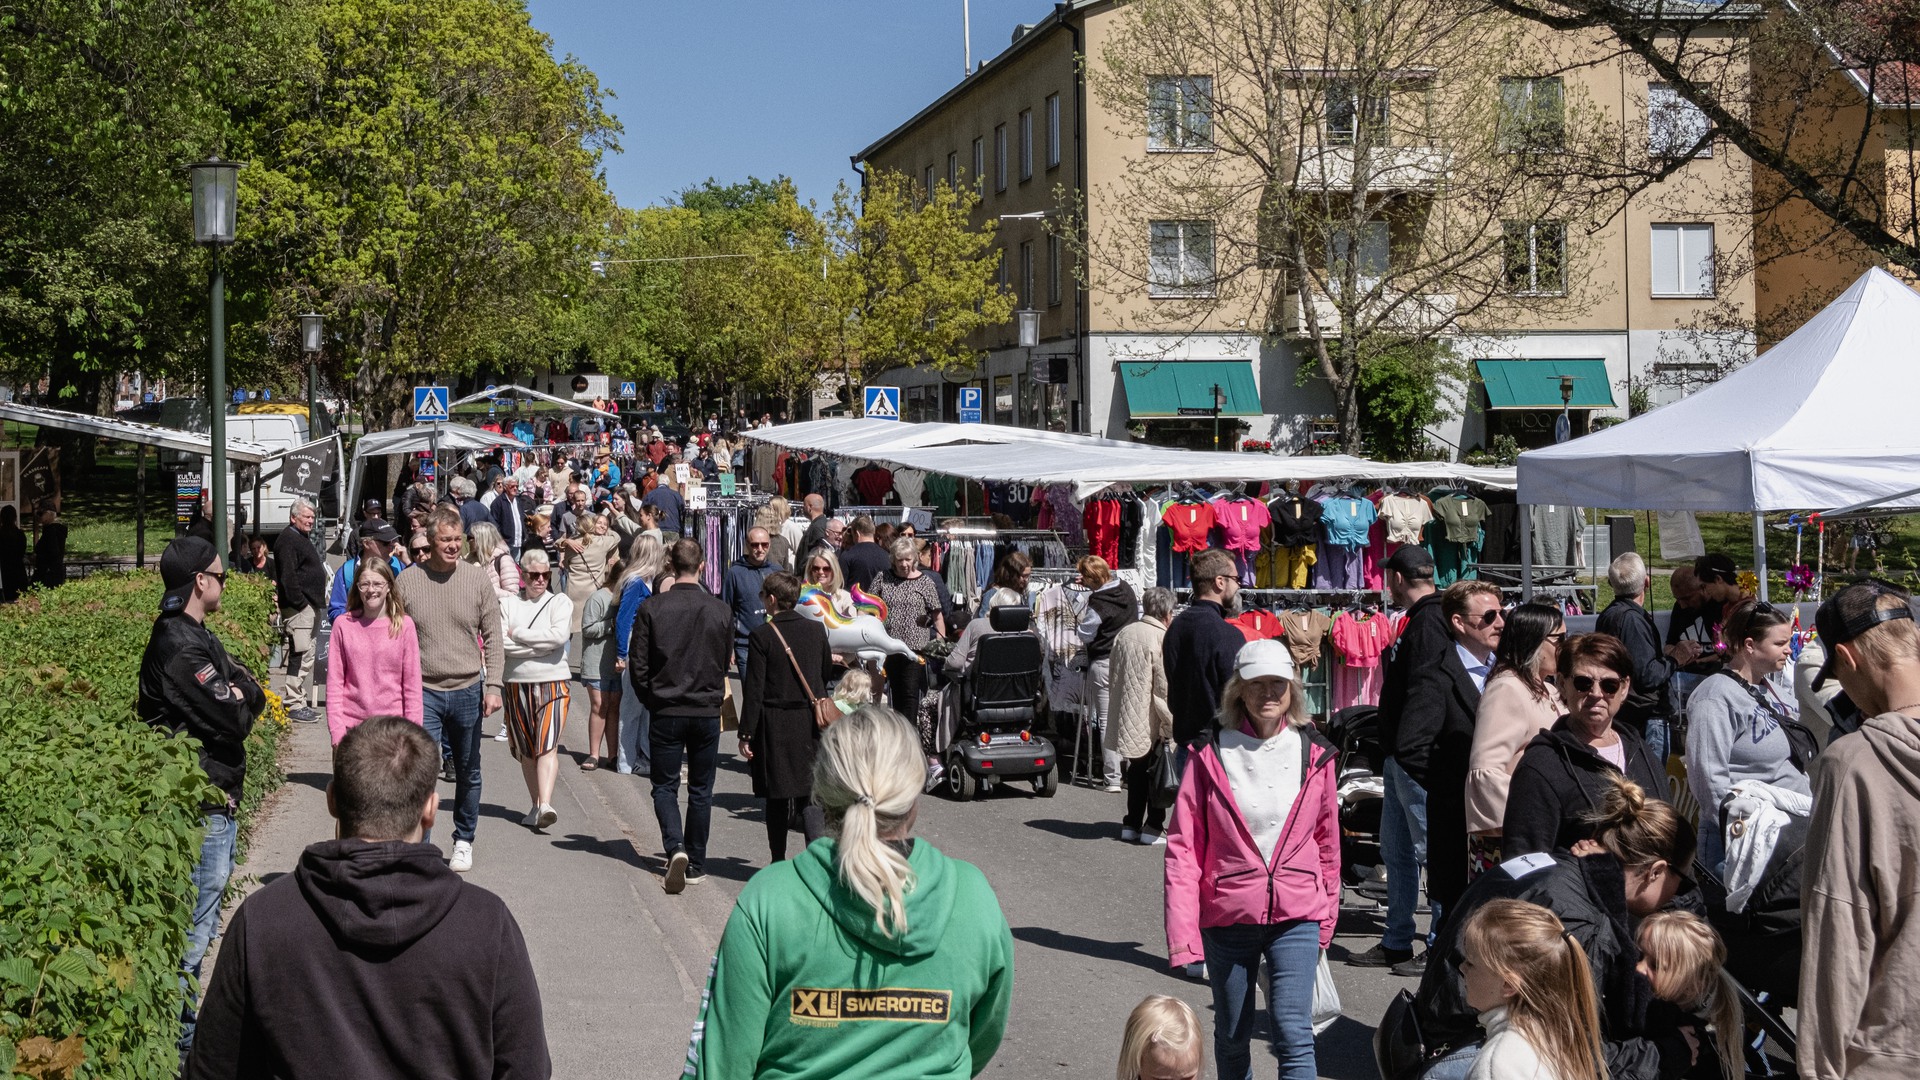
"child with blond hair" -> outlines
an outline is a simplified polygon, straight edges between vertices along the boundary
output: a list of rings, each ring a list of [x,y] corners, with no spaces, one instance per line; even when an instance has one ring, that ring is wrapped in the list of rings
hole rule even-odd
[[[1596,996],[1585,951],[1554,913],[1542,906],[1514,899],[1494,899],[1473,912],[1462,929],[1460,943],[1467,1004],[1478,1011],[1487,1037],[1468,1075],[1468,1080],[1607,1080]]]
[[[1744,1030],[1744,1019],[1737,988],[1724,969],[1728,949],[1717,931],[1705,919],[1686,911],[1660,911],[1647,917],[1638,928],[1637,941],[1643,956],[1636,968],[1650,983],[1656,998],[1676,1008],[1688,1018],[1697,1018],[1710,1024],[1725,1080],[1739,1080],[1745,1070],[1740,1044]],[[1689,1043],[1698,1051],[1697,1041],[1689,1035]]]
[[[1199,1080],[1203,1058],[1200,1023],[1194,1010],[1185,1001],[1166,995],[1150,995],[1133,1009],[1125,1025],[1116,1080]]]

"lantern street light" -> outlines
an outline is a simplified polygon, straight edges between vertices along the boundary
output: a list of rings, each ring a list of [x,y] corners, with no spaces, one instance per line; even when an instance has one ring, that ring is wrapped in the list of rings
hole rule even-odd
[[[237,171],[242,165],[213,157],[190,165],[194,243],[210,248],[211,260],[210,303],[210,367],[207,395],[211,427],[211,511],[217,535],[224,542],[228,519],[227,492],[224,280],[219,250],[235,241]]]
[[[317,361],[323,349],[324,316],[317,313],[302,313],[300,317],[302,350],[308,362],[308,385],[309,439],[316,438],[320,435],[318,424],[318,384]]]

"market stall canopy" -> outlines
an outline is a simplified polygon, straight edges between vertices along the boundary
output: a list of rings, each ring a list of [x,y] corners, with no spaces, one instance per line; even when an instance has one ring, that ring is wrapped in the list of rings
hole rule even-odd
[[[208,434],[109,417],[90,415],[43,407],[8,402],[0,404],[0,419],[82,433],[189,454],[204,455],[210,453],[211,443]],[[255,464],[287,452],[249,441],[228,439],[226,455],[229,461],[244,464]]]
[[[1476,367],[1484,385],[1490,410],[1529,409],[1560,409],[1563,405],[1575,409],[1614,408],[1615,404],[1604,360],[1585,359],[1577,360],[1476,360]],[[1562,378],[1572,378],[1572,396],[1570,402],[1562,399]]]
[[[1920,430],[1913,421],[1913,403],[1920,400],[1920,365],[1913,356],[1920,333],[1920,294],[1876,267],[1789,337],[1741,369],[1685,399],[1602,431],[1519,456],[1519,501],[1524,504],[1565,504],[1626,509],[1765,512],[1842,505],[1906,493],[1899,506],[1920,506],[1920,495],[1910,490],[1920,472]]]
[[[1126,393],[1129,415],[1134,418],[1213,418],[1216,388],[1220,393],[1219,417],[1261,416],[1262,408],[1249,360],[1222,360],[1218,361],[1123,361],[1117,364]]]
[[[439,449],[445,451],[478,451],[499,448],[525,449],[525,445],[511,436],[485,431],[458,423],[444,422],[437,425],[426,424],[367,434],[359,439],[355,447],[356,457],[365,457],[424,452],[433,448],[437,426]]]
[[[498,397],[517,396],[546,402],[569,409],[587,412],[603,416],[612,415],[596,409],[590,404],[556,396],[513,384],[504,384],[460,398],[449,403],[449,410],[462,405],[480,402],[489,402]]]

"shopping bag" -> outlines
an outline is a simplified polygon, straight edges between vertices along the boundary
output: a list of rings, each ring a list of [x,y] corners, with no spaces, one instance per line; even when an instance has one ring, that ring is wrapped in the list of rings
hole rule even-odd
[[[1320,955],[1314,987],[1311,1009],[1312,1028],[1316,1035],[1322,1033],[1342,1015],[1342,1003],[1328,963],[1327,952],[1323,949]]]
[[[1171,808],[1176,801],[1181,778],[1179,770],[1178,754],[1175,744],[1170,740],[1163,740],[1155,750],[1155,758],[1151,767],[1149,791],[1151,803],[1155,808],[1163,810]]]

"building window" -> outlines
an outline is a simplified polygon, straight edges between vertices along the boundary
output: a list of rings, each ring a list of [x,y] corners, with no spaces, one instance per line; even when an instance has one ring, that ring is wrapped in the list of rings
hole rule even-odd
[[[1367,133],[1369,146],[1384,146],[1388,144],[1389,99],[1387,94],[1362,95],[1358,85],[1352,82],[1337,81],[1328,83],[1325,90],[1326,136],[1329,145],[1352,145],[1363,128]]]
[[[1061,164],[1061,128],[1060,95],[1056,93],[1047,97],[1045,101],[1046,115],[1046,168],[1053,169]]]
[[[1157,76],[1149,79],[1147,130],[1149,150],[1211,150],[1211,118],[1212,78],[1208,76]]]
[[[1501,95],[1498,134],[1500,149],[1509,152],[1556,150],[1563,147],[1565,139],[1565,108],[1563,83],[1559,77],[1522,78],[1501,78],[1498,87]]]
[[[1002,425],[1012,425],[1016,423],[1015,400],[1016,388],[1013,374],[993,377],[993,422]]]
[[[1336,228],[1330,235],[1328,269],[1331,290],[1336,296],[1343,286],[1349,258],[1355,260],[1356,288],[1362,293],[1370,291],[1387,276],[1389,265],[1389,228],[1386,220],[1366,221],[1358,232],[1357,243],[1353,229]]]
[[[1019,160],[1020,178],[1023,182],[1031,179],[1033,174],[1033,117],[1030,109],[1019,113]]]
[[[1649,85],[1648,114],[1649,154],[1655,158],[1670,159],[1686,156],[1697,143],[1701,148],[1691,156],[1702,158],[1712,158],[1712,140],[1702,141],[1710,129],[1709,121],[1702,110],[1667,84],[1653,82]]]
[[[996,126],[994,131],[995,177],[995,192],[1005,192],[1008,185],[1008,167],[1007,158],[1008,154],[1006,126],[1002,124]]]
[[[1049,279],[1049,306],[1058,306],[1062,301],[1062,241],[1058,235],[1048,237]]]
[[[1715,290],[1713,227],[1709,224],[1657,224],[1652,226],[1651,241],[1652,265],[1652,295],[1656,297],[1712,297]]]
[[[1008,262],[1005,257],[1005,248],[997,248],[996,257],[997,261],[996,272],[997,285],[1002,293],[1008,292],[1009,286],[1009,275]]]
[[[976,137],[972,144],[972,168],[971,179],[977,191],[984,193],[985,167],[985,161],[984,138]]]
[[[931,201],[933,195],[935,182],[935,166],[929,163],[924,170],[924,180],[925,192],[928,200]]]
[[[959,185],[959,168],[957,152],[950,152],[947,159],[947,181],[949,188],[957,190]]]
[[[1021,242],[1019,251],[1020,257],[1020,286],[1019,300],[1021,308],[1032,308],[1035,300],[1033,245],[1031,241]]]
[[[1505,276],[1507,286],[1515,293],[1553,295],[1565,293],[1565,225],[1557,222],[1511,221],[1503,223]]]
[[[1156,221],[1150,223],[1149,296],[1160,298],[1201,297],[1212,295],[1214,284],[1214,235],[1212,222],[1202,221]]]

